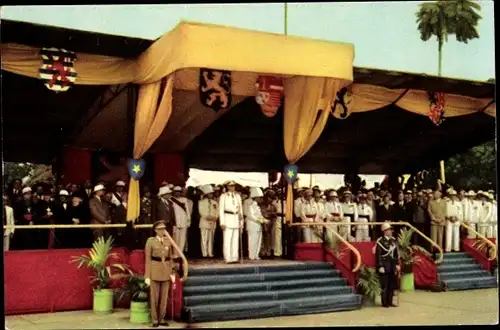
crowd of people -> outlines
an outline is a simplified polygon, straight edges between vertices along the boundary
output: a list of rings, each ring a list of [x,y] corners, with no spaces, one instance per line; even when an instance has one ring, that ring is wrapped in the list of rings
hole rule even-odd
[[[331,222],[326,231],[329,237],[334,230],[350,242],[375,241],[381,234],[380,226],[369,226],[369,222],[400,221],[409,222],[443,248],[446,252],[460,250],[460,241],[464,234],[474,239],[476,230],[483,236],[497,238],[497,214],[496,199],[493,191],[457,191],[450,187],[443,194],[440,186],[435,189],[396,190],[394,194],[381,184],[372,189],[361,188],[354,192],[350,187],[322,190],[318,187],[294,189],[294,222]],[[211,258],[217,255],[216,232],[220,231],[221,253],[227,263],[237,262],[240,257],[240,240],[243,236],[245,255],[252,260],[282,256],[282,229],[284,222],[285,199],[284,189],[278,186],[266,188],[244,187],[230,180],[222,185],[211,184],[195,187],[181,187],[164,182],[155,193],[148,184],[142,188],[140,217],[134,223],[151,224],[162,219],[167,225],[167,229],[182,251],[187,251],[189,246],[200,250],[200,257]],[[23,187],[21,180],[13,180],[4,195],[4,225],[65,224],[126,224],[127,198],[126,184],[122,180],[108,186],[104,182],[61,185],[57,186],[46,183],[38,184],[32,187]],[[126,228],[62,229],[36,229],[26,230],[4,229],[4,250],[18,249],[75,248],[91,247],[94,238],[113,236],[116,245],[141,250],[152,233],[150,229],[130,230]],[[319,242],[323,239],[321,227],[305,226],[300,229],[302,242]],[[420,235],[413,235],[413,243],[431,248]],[[195,223],[199,234],[193,242],[191,223]],[[459,226],[463,221],[475,230],[466,232]],[[395,226],[396,237],[401,227]]]

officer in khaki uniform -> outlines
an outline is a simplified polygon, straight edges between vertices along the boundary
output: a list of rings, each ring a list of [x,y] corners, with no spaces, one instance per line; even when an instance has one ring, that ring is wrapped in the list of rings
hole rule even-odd
[[[178,247],[174,242],[166,230],[166,223],[160,220],[153,225],[153,229],[156,233],[156,237],[151,237],[147,240],[145,248],[145,283],[150,286],[150,304],[153,327],[158,327],[159,324],[164,325],[168,325],[164,320],[166,313],[170,282],[174,280],[175,267],[172,258],[174,249],[177,253],[181,253]]]

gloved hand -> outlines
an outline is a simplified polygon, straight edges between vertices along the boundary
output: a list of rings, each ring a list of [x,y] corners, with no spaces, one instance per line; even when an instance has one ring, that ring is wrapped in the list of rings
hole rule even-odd
[[[171,276],[170,274],[170,279],[172,283],[175,282],[176,277],[173,273]]]
[[[385,272],[385,271],[384,267],[380,267],[379,269],[379,273],[384,274]]]
[[[400,265],[396,265],[396,270],[398,273],[401,269]]]
[[[145,278],[145,281],[144,281],[147,286],[151,286],[150,285],[151,282],[149,278]]]

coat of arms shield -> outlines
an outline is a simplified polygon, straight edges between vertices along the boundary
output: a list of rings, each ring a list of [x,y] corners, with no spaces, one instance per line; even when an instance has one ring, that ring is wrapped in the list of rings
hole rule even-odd
[[[43,64],[39,70],[40,77],[44,82],[45,86],[49,89],[56,92],[63,92],[68,90],[74,83],[76,81],[77,73],[74,67],[76,57],[75,53],[63,49],[53,48],[42,48],[40,54],[43,60]]]
[[[203,105],[217,112],[224,109],[228,109],[231,105],[232,98],[231,93],[231,72],[204,68],[200,68],[199,88],[200,96],[200,100]]]

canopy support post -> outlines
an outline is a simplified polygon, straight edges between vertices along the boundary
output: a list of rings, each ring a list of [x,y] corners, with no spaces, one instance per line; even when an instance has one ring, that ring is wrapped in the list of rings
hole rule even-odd
[[[135,115],[136,110],[137,96],[136,90],[137,86],[131,83],[127,85],[127,147],[126,149],[127,155],[133,156],[134,140]]]

